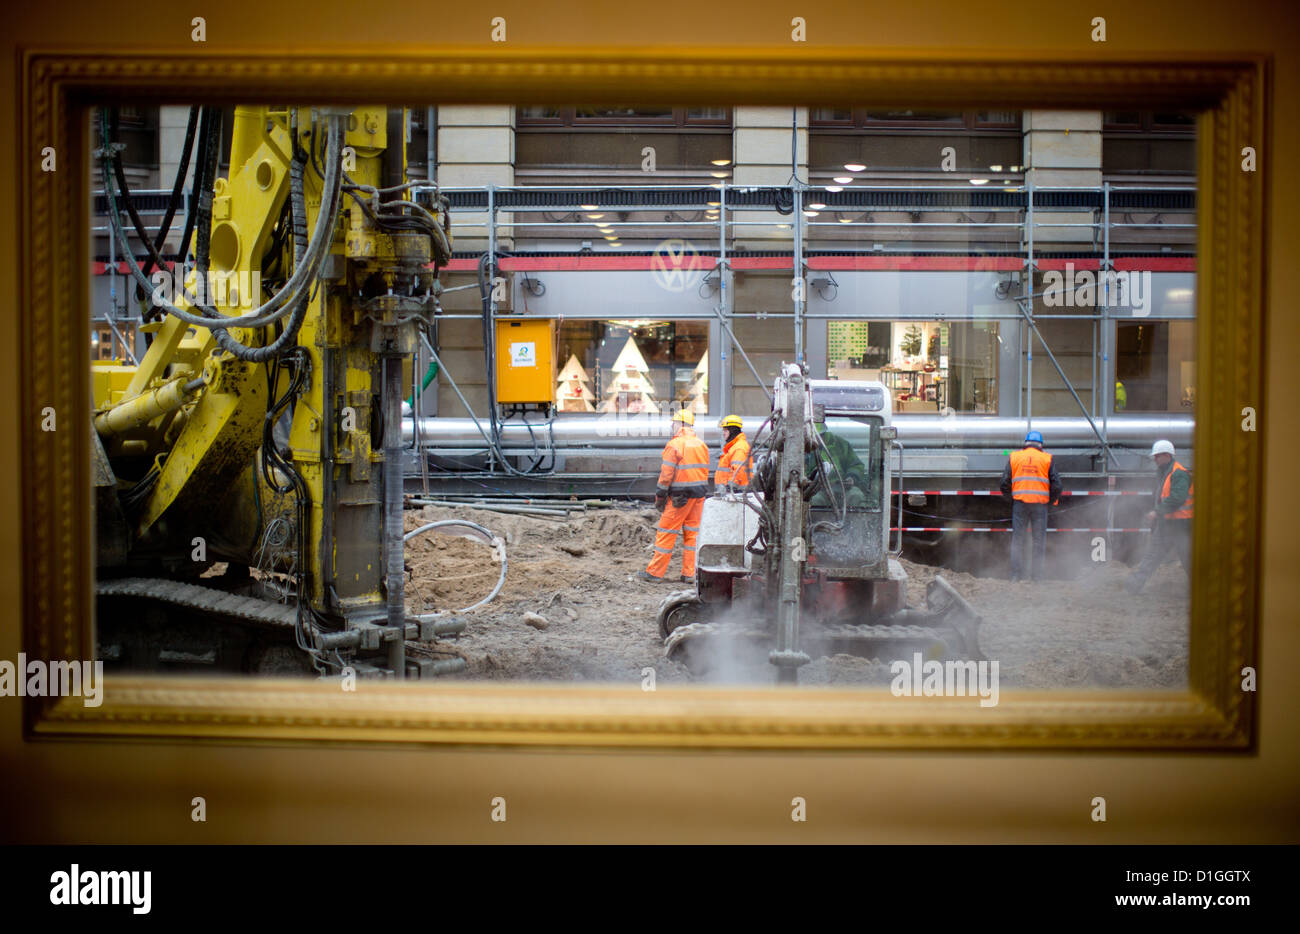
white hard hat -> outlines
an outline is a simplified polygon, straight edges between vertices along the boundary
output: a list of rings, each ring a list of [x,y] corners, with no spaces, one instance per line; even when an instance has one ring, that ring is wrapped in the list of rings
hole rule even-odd
[[[1162,439],[1155,442],[1149,455],[1153,457],[1156,455],[1163,453],[1171,456],[1175,456],[1175,449],[1172,443],[1167,440]]]

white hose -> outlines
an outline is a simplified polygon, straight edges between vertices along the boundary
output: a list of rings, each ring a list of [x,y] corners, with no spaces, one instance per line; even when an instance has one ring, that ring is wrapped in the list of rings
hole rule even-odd
[[[468,520],[448,519],[427,523],[405,534],[403,538],[404,543],[421,534],[436,529],[451,526],[466,527],[479,533],[487,544],[495,548],[501,564],[500,576],[493,590],[483,599],[468,607],[450,611],[440,611],[415,617],[422,621],[428,621],[449,612],[458,614],[472,611],[490,602],[500,591],[505,583],[507,572],[507,559],[504,540],[484,527]]]

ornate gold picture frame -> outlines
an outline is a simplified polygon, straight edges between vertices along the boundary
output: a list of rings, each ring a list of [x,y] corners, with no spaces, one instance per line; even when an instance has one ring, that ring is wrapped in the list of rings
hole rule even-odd
[[[117,46],[110,53],[70,48],[26,49],[21,60],[20,153],[59,152],[59,172],[46,172],[38,158],[20,162],[21,385],[23,649],[29,659],[88,659],[94,656],[88,367],[83,366],[86,328],[88,185],[86,106],[109,98],[159,102],[414,101],[457,103],[544,101],[805,104],[872,102],[928,107],[1187,107],[1200,109],[1199,158],[1197,497],[1191,592],[1189,689],[1182,691],[1003,692],[996,708],[945,698],[894,699],[885,689],[853,691],[616,686],[366,683],[350,694],[327,682],[108,676],[102,707],[86,707],[79,698],[24,700],[27,737],[186,737],[222,741],[488,745],[858,749],[874,747],[1250,749],[1255,735],[1255,695],[1242,689],[1243,668],[1258,665],[1262,458],[1257,433],[1242,430],[1243,406],[1259,406],[1264,387],[1265,172],[1243,171],[1243,148],[1255,149],[1266,167],[1267,62],[1261,58],[1119,60],[1092,55],[1048,60],[779,50],[716,53],[635,51],[473,54],[450,51],[294,52],[172,55]],[[48,407],[57,414],[57,430],[41,428]]]

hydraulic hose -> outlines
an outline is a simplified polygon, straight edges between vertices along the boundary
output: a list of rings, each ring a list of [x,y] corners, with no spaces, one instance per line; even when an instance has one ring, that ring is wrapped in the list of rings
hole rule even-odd
[[[215,309],[203,305],[182,286],[186,300],[205,313],[201,316],[189,313],[168,302],[155,299],[155,306],[187,323],[217,332],[233,328],[261,327],[279,320],[289,313],[305,288],[317,277],[338,217],[342,126],[337,117],[331,117],[323,190],[325,195],[305,261],[297,267],[287,283],[265,304],[242,316],[224,318]],[[126,255],[129,269],[140,285],[152,293],[154,286],[131,257],[131,250],[121,219],[106,160],[103,167],[105,189],[109,202],[110,222]],[[197,255],[201,282],[207,271],[210,226],[211,206],[211,193],[208,189],[200,195]],[[209,165],[216,161],[216,150],[209,147]],[[106,151],[105,160],[115,157]],[[105,125],[105,150],[108,143]]]
[[[199,117],[200,110],[199,106],[192,106],[189,112],[185,137],[181,150],[181,156],[169,202],[154,243],[155,252],[161,251],[171,230],[171,226],[184,194],[184,182],[189,169]],[[183,260],[193,221],[193,213],[187,210],[185,232],[180,242],[180,253],[174,259],[179,262]],[[155,263],[151,253],[142,269],[147,276]],[[151,308],[143,313],[143,320],[150,320],[156,316]],[[153,338],[151,333],[146,332],[144,336],[146,348],[151,345]]]
[[[165,213],[154,241],[155,252],[160,252],[165,243],[183,196],[185,178],[188,172],[198,120],[199,107],[190,107],[185,137],[181,149],[181,156],[173,187]],[[144,273],[148,275],[154,264],[152,252],[143,266]],[[122,168],[120,160],[115,160],[118,168]],[[128,199],[127,205],[129,210],[131,205]]]
[[[496,585],[486,597],[468,607],[444,612],[461,613],[469,612],[488,603],[495,598],[503,587],[507,576],[507,558],[503,540],[484,527],[468,520],[450,519],[436,521],[423,525],[405,534],[402,541],[406,542],[423,533],[436,529],[451,526],[467,527],[479,533],[486,538],[487,542],[497,547],[501,563],[501,571]],[[440,614],[427,614],[416,618],[426,621]]]
[[[296,344],[297,335],[306,316],[310,302],[310,295],[305,291],[294,306],[284,330],[274,341],[262,347],[250,348],[238,342],[225,330],[214,331],[214,337],[220,347],[242,360],[250,362],[263,362],[277,356],[287,348]],[[307,256],[309,243],[306,233],[306,207],[302,179],[305,160],[301,161],[295,156],[290,166],[291,190],[290,195],[294,242],[295,274],[299,271],[299,266],[309,261]],[[340,197],[336,191],[332,210],[336,216]],[[316,260],[317,270],[313,275],[313,281],[319,270],[319,264],[323,259],[323,253]],[[320,209],[324,213],[328,208],[323,201]],[[333,224],[327,230],[332,234]]]
[[[438,365],[435,360],[431,360],[422,381],[421,388],[421,392],[428,388],[438,373]],[[415,403],[415,392],[405,401],[413,408]]]
[[[200,192],[212,182],[205,177],[208,162],[207,155],[208,149],[213,143],[213,129],[212,125],[214,108],[206,107],[200,109],[200,119],[198,137],[198,154],[196,159],[194,176],[190,191],[190,208],[187,212],[186,223],[181,239],[178,260],[184,261],[188,253],[197,218],[197,208]]]

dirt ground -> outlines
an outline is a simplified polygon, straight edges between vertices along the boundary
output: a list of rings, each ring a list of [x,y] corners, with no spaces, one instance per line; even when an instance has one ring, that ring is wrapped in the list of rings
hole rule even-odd
[[[633,576],[650,560],[656,512],[633,506],[589,509],[584,517],[566,521],[495,513],[467,508],[425,507],[405,514],[408,531],[426,522],[450,518],[470,519],[505,539],[508,566],[505,587],[491,603],[464,615],[466,632],[437,646],[467,659],[466,679],[641,682],[643,668],[654,668],[657,683],[694,681],[686,667],[665,657],[655,618],[661,599],[683,585],[643,582]],[[1178,564],[1163,566],[1139,596],[1129,596],[1121,587],[1131,569],[1119,563],[1091,565],[1076,580],[1021,584],[906,562],[910,606],[925,606],[925,585],[940,572],[983,618],[979,639],[986,658],[998,661],[1003,688],[1087,687],[1180,688],[1186,685],[1188,661],[1188,599],[1186,574]],[[409,612],[463,609],[489,594],[501,571],[487,545],[437,531],[421,535],[407,544]],[[808,685],[888,684],[888,668],[869,660],[846,655],[817,658],[800,670],[800,683]],[[771,671],[759,671],[754,680],[770,684]],[[669,574],[680,573],[680,551],[674,557]]]

